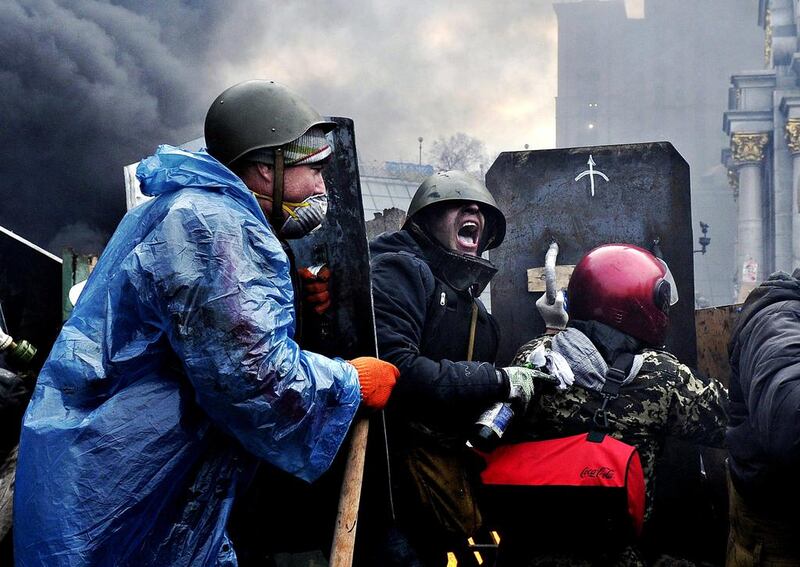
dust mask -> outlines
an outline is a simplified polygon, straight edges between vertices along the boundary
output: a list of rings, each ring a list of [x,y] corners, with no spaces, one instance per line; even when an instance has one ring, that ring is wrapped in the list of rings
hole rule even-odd
[[[283,202],[283,209],[288,215],[278,232],[280,237],[286,239],[294,239],[301,238],[313,232],[319,228],[324,220],[327,210],[327,196],[323,194],[317,194],[309,197],[300,202]],[[273,198],[253,192],[256,198],[272,202]]]

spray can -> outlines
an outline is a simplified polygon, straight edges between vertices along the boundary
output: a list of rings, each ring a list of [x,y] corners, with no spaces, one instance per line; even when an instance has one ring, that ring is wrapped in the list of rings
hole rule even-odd
[[[473,430],[467,442],[467,446],[483,452],[488,452],[496,448],[515,415],[509,402],[497,402],[479,416],[473,426]]]

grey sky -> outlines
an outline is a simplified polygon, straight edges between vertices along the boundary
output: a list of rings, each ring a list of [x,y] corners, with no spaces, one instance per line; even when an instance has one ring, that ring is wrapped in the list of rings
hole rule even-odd
[[[0,3],[0,77],[4,96],[0,97],[0,184],[3,196],[0,223],[47,247],[61,228],[82,221],[106,234],[113,229],[123,209],[121,166],[151,153],[159,142],[176,143],[201,135],[204,113],[214,96],[233,83],[250,78],[270,78],[289,85],[306,96],[321,112],[354,118],[360,155],[369,160],[417,160],[417,137],[424,136],[426,149],[435,138],[463,131],[484,141],[490,151],[553,146],[556,67],[556,22],[551,0],[380,2],[360,0],[270,2],[264,1],[171,1],[21,0]]]
[[[294,2],[260,15],[261,21],[252,20],[252,9],[241,4],[220,33],[223,38],[239,25],[251,25],[265,30],[243,59],[234,62],[234,53],[226,53],[219,69],[229,84],[251,76],[268,76],[297,88],[307,95],[323,112],[350,116],[355,119],[360,152],[368,159],[417,160],[418,135],[430,143],[437,137],[463,131],[484,141],[490,150],[517,149],[527,142],[533,147],[550,147],[554,142],[554,105],[556,73],[556,42],[555,15],[550,1],[541,0],[381,3],[358,0],[347,2]]]

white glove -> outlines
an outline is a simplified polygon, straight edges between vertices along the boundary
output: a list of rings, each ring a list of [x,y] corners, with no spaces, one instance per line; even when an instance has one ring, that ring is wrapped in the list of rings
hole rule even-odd
[[[543,294],[536,302],[536,306],[548,329],[553,329],[562,330],[566,327],[568,320],[568,315],[564,307],[564,294],[563,290],[559,290],[556,295],[554,303],[552,305],[547,302],[547,295]]]

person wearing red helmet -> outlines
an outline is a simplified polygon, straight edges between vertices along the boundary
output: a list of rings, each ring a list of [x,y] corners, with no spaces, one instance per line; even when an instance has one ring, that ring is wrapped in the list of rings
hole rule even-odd
[[[518,439],[548,439],[581,433],[597,428],[596,413],[603,401],[602,391],[608,367],[619,367],[620,355],[627,353],[633,357],[617,396],[607,403],[603,427],[606,433],[638,449],[645,477],[647,497],[644,526],[652,513],[655,461],[668,435],[710,446],[721,446],[727,420],[725,406],[727,394],[723,385],[715,379],[707,380],[696,375],[663,347],[669,323],[669,309],[677,300],[677,289],[667,264],[646,250],[630,244],[606,244],[591,250],[576,265],[567,289],[569,321],[563,330],[533,339],[520,348],[512,364],[546,365],[551,372],[558,375],[562,384],[573,384],[570,389],[544,388],[512,430]],[[551,562],[559,558],[571,565],[593,564],[601,554],[611,564],[641,564],[641,556],[631,541],[614,542],[607,550],[593,550],[594,558],[576,557],[573,547],[561,547],[557,539],[552,542],[546,561]],[[552,322],[567,321],[566,313],[545,312],[541,301],[538,306],[549,328],[556,327]]]
[[[574,319],[598,321],[615,328],[652,346],[663,346],[669,322],[669,308],[678,301],[677,288],[666,263],[642,248],[631,245],[618,244],[597,247],[584,257],[576,267],[568,288],[571,311]]]

